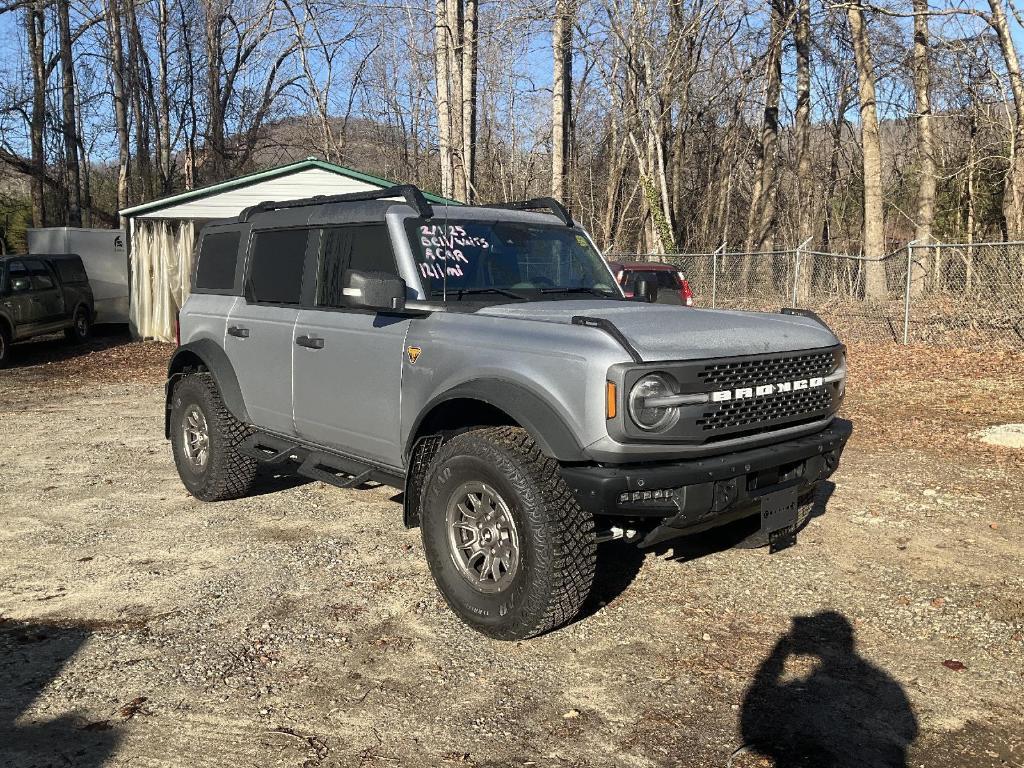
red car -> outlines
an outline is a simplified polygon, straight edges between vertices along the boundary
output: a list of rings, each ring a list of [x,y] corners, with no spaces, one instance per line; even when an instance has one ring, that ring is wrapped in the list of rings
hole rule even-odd
[[[656,303],[688,306],[694,306],[693,294],[685,275],[672,265],[655,263],[639,262],[622,263],[610,261],[609,265],[628,298],[633,298],[635,282],[642,278],[658,287]]]

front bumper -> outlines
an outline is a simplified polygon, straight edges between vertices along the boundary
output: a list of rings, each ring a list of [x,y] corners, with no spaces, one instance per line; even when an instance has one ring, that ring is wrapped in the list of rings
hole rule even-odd
[[[770,445],[707,458],[673,462],[610,466],[590,465],[562,466],[563,477],[581,506],[593,514],[658,522],[659,536],[644,538],[644,546],[685,533],[694,533],[723,524],[756,512],[756,502],[765,494],[790,485],[797,485],[801,497],[836,470],[844,447],[852,432],[852,422],[835,418],[827,427],[815,433]]]

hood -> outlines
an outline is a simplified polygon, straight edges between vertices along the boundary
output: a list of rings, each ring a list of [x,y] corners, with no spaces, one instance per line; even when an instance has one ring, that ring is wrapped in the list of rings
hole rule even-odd
[[[480,309],[477,314],[543,322],[569,324],[574,316],[600,317],[612,321],[638,351],[645,362],[689,360],[794,351],[832,346],[840,342],[830,331],[811,318],[777,313],[698,309],[677,306],[600,300],[581,300],[491,305]]]

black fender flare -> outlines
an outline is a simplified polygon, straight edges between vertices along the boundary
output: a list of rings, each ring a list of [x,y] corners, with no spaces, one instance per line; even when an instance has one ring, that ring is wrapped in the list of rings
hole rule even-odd
[[[227,355],[221,347],[211,339],[201,339],[179,346],[169,360],[167,381],[165,387],[165,437],[170,438],[170,418],[173,390],[178,381],[192,369],[201,366],[213,376],[225,405],[231,414],[240,422],[249,423],[248,415],[236,374]]]
[[[434,397],[425,405],[416,419],[406,439],[405,456],[410,458],[424,420],[436,407],[448,401],[463,399],[480,401],[504,412],[528,432],[545,455],[564,462],[585,461],[586,457],[573,431],[554,407],[541,396],[522,385],[513,381],[496,379],[477,379],[460,384]]]

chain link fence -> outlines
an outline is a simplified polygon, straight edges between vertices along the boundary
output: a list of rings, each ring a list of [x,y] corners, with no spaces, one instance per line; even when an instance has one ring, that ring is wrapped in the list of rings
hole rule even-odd
[[[964,346],[984,345],[1024,348],[1024,242],[962,244],[938,243],[925,245],[912,243],[880,259],[809,250],[805,245],[794,249],[755,253],[731,252],[723,248],[711,253],[677,254],[622,254],[608,257],[610,261],[671,263],[685,274],[694,293],[696,306],[775,311],[784,306],[813,309],[845,339]]]

